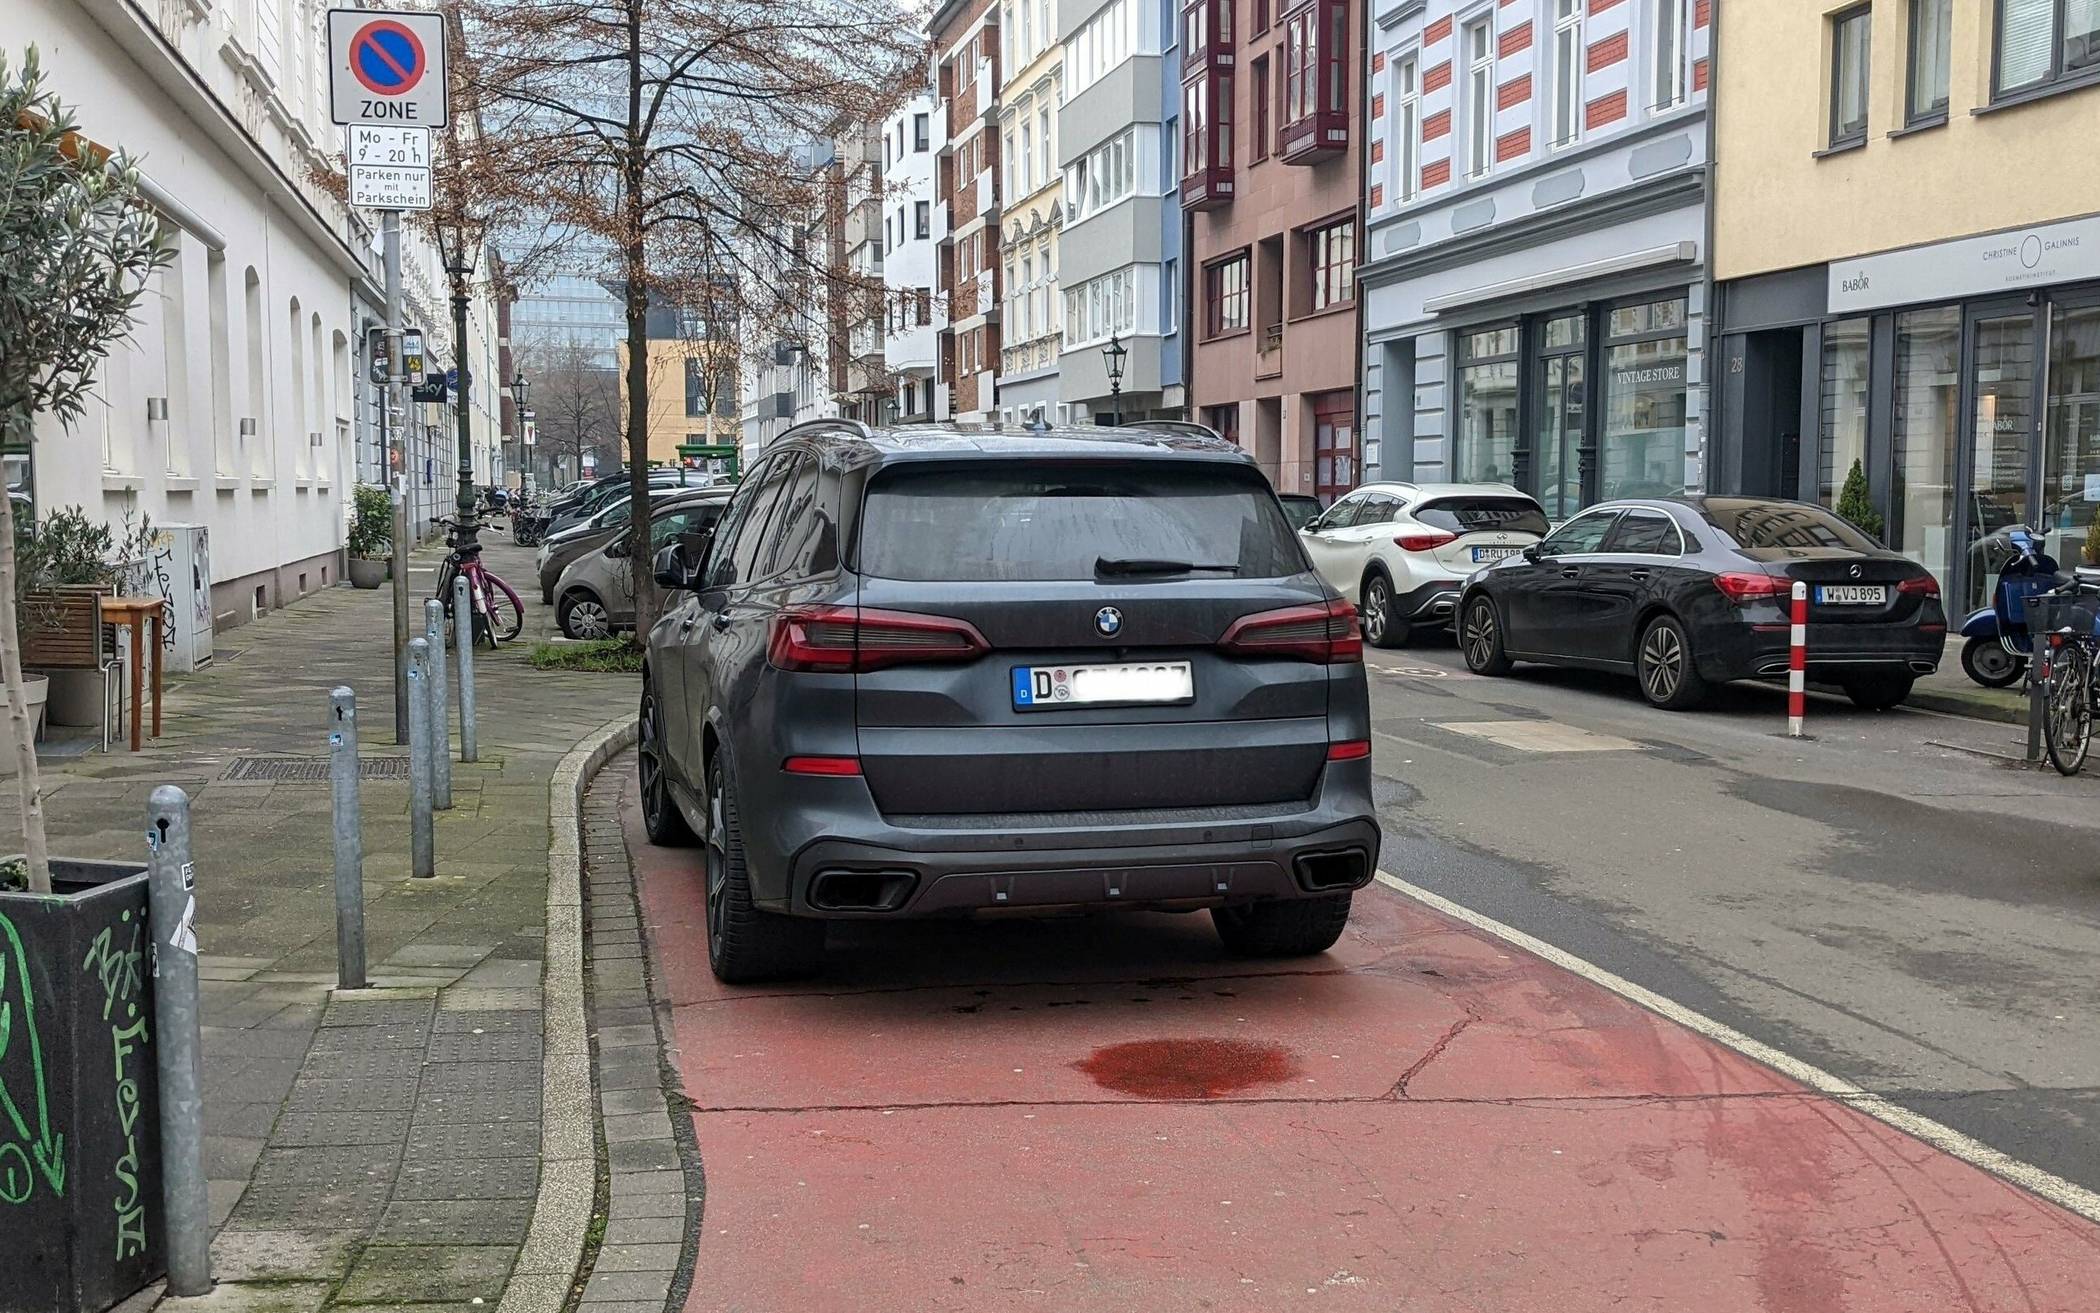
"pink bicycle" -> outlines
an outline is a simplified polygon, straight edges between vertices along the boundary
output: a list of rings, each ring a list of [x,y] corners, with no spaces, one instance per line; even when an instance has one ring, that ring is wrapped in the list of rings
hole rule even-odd
[[[434,516],[433,522],[445,527],[452,536],[454,545],[439,570],[436,595],[443,604],[449,621],[453,607],[453,580],[463,575],[467,579],[475,642],[486,642],[492,649],[500,642],[515,640],[522,630],[523,607],[519,596],[514,589],[482,564],[478,543],[470,552],[457,546],[458,522]]]

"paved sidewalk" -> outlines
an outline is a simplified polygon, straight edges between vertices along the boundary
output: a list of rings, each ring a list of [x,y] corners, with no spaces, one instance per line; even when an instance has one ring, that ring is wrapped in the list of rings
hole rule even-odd
[[[369,991],[336,993],[329,783],[323,768],[314,779],[271,778],[262,763],[294,757],[325,760],[328,689],[346,682],[360,694],[361,748],[366,758],[400,758],[392,738],[390,593],[335,588],[224,635],[207,670],[169,682],[164,737],[140,755],[95,753],[45,765],[52,848],[63,855],[141,859],[145,796],[171,782],[192,794],[204,990],[207,1150],[219,1288],[196,1306],[298,1312],[352,1305],[419,1309],[560,1307],[587,1224],[595,1153],[589,1122],[575,907],[577,747],[633,713],[634,677],[532,671],[523,645],[476,653],[480,762],[453,764],[453,808],[436,819],[437,879],[410,880],[406,778],[366,778],[363,787]],[[499,540],[486,559],[508,579],[531,578],[531,554]],[[541,1263],[512,1280],[530,1231],[534,1247],[571,1254],[567,1268]],[[417,606],[430,591],[436,557],[421,553],[411,578]],[[579,1087],[556,1108],[543,1107],[543,1089],[557,1071]],[[568,1171],[560,1201],[541,1165],[559,1158]],[[550,870],[569,875],[553,892],[558,925],[549,942]],[[550,788],[571,832],[550,829]],[[0,823],[13,824],[12,788],[0,791]]]

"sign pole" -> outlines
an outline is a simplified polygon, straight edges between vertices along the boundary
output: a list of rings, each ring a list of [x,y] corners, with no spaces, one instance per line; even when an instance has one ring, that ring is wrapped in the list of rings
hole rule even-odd
[[[407,410],[404,389],[403,299],[401,261],[401,212],[387,209],[381,215],[384,254],[386,302],[387,378],[384,405],[390,410],[398,407],[404,422],[392,426],[391,474],[393,519],[392,550],[392,597],[395,662],[393,686],[396,744],[404,744],[409,740],[410,696],[407,667],[410,620],[408,552],[409,517],[406,499],[409,474],[409,456]]]

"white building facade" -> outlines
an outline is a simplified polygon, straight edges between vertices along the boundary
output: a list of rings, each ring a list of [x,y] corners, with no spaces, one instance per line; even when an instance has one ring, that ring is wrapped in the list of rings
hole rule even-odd
[[[936,192],[937,160],[942,149],[945,117],[930,89],[919,94],[885,122],[883,132],[882,235],[885,251],[882,268],[888,319],[883,341],[884,365],[896,382],[896,417],[901,421],[927,421],[949,417],[949,397],[940,366],[940,338],[947,325],[946,305],[939,292],[939,253],[946,231],[946,209]]]
[[[143,513],[159,525],[202,525],[208,533],[211,612],[222,629],[340,580],[347,507],[356,480],[380,476],[378,389],[371,382],[365,330],[379,323],[383,301],[375,216],[353,216],[312,180],[313,169],[340,165],[341,131],[328,121],[323,6],[310,0],[192,0],[144,7],[119,0],[8,0],[10,38],[37,45],[58,95],[78,112],[87,137],[136,155],[176,255],[150,283],[132,336],[112,350],[86,414],[70,433],[54,421],[39,423],[29,464],[38,511],[73,505],[112,523]],[[472,422],[476,482],[500,478],[495,321],[486,297],[476,297],[465,362],[478,380]],[[450,503],[457,440],[451,410],[412,406],[406,481],[423,514]],[[412,322],[420,321],[435,370],[452,363],[449,305],[438,255],[426,240],[404,240]]]

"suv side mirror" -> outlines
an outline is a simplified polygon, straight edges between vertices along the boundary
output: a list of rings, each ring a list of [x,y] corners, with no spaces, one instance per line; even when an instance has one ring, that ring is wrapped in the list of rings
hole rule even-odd
[[[624,530],[606,544],[604,551],[607,556],[615,558],[628,558],[631,554],[631,543],[627,534]]]
[[[1301,527],[1300,532],[1309,534],[1318,532],[1323,528],[1324,514],[1316,514]]]
[[[1522,558],[1533,564],[1537,564],[1541,561],[1543,554],[1540,543],[1534,542],[1524,546],[1521,551]]]
[[[653,560],[653,578],[659,587],[667,589],[682,589],[689,586],[689,578],[680,543],[674,540],[659,550]]]

